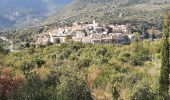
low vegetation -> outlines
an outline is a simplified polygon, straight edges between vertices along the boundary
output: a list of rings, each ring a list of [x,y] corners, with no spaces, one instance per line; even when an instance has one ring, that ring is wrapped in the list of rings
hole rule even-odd
[[[58,99],[59,100],[83,100],[100,99],[104,100],[108,99],[117,98],[128,100],[155,100],[157,96],[159,81],[160,59],[160,42],[151,42],[146,41],[142,42],[136,42],[129,45],[121,45],[83,44],[79,43],[55,45],[42,48],[36,48],[30,47],[21,51],[17,52],[12,52],[3,54],[0,61],[1,67],[1,71],[0,76],[5,76],[8,80],[12,80],[21,85],[14,90],[10,90],[7,94],[5,98],[12,99],[20,100],[27,99],[35,100],[39,99],[52,100]],[[5,70],[9,70],[8,73],[10,74],[4,74]],[[14,83],[9,83],[9,87],[12,87]],[[1,93],[0,96],[1,97],[5,95]],[[14,80],[16,76],[18,80]],[[2,91],[3,88],[0,88],[0,91]],[[0,82],[1,86],[3,84]]]

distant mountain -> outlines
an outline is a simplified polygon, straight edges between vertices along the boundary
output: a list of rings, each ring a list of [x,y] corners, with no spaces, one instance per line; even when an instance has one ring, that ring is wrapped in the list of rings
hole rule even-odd
[[[19,25],[20,27],[24,25],[25,26],[29,25],[36,22],[40,20],[48,17],[48,16],[58,12],[62,10],[65,6],[71,2],[71,0],[0,0],[0,29],[8,26],[9,27],[14,27]]]
[[[90,21],[94,19],[98,20],[99,21],[107,23],[109,22],[113,22],[132,21],[143,21],[151,23],[161,23],[162,19],[162,15],[165,9],[170,6],[170,0],[75,0],[67,7],[66,7],[64,11],[58,14],[56,14],[50,17],[49,20],[59,20],[78,21]]]
[[[92,21],[93,19],[97,19],[96,20],[104,23],[115,22],[117,23],[125,21],[135,21],[139,22],[141,21],[153,23],[161,23],[163,11],[168,7],[170,6],[170,0],[0,0],[0,29],[6,29],[15,27],[19,27],[19,28],[38,25],[45,21],[45,23],[54,23],[58,21],[65,20],[73,22],[78,21]]]

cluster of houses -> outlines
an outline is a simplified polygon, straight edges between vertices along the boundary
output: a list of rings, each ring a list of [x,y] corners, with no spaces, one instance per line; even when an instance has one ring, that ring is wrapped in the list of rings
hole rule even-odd
[[[41,45],[45,45],[47,43],[51,43],[56,44],[68,42],[67,39],[71,39],[73,41],[85,43],[91,43],[96,44],[94,43],[111,44],[115,43],[118,44],[130,44],[133,38],[134,39],[136,35],[132,33],[131,32],[130,28],[126,25],[109,25],[106,27],[104,27],[100,25],[94,20],[91,24],[79,23],[78,22],[74,23],[73,24],[72,26],[68,27],[57,28],[56,30],[51,31],[48,33],[41,34],[39,35],[36,43]],[[140,36],[141,40],[143,37],[141,34]],[[71,38],[68,38],[69,37]]]

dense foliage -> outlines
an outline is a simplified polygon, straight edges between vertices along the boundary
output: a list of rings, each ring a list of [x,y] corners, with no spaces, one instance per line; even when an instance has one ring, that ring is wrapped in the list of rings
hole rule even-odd
[[[33,100],[41,99],[50,100],[79,100],[102,99],[111,99],[118,98],[128,100],[128,99],[137,100],[153,100],[157,97],[159,78],[160,54],[160,42],[151,42],[146,41],[142,42],[136,42],[129,45],[117,45],[87,44],[75,43],[69,44],[65,44],[49,46],[44,48],[36,48],[30,47],[20,51],[11,52],[4,55],[2,59],[4,60],[1,64],[2,67],[8,67],[13,72],[14,72],[13,76],[18,75],[23,77],[22,82],[16,92],[10,92],[9,99],[24,100],[22,99]]]
[[[169,53],[170,47],[169,49],[170,45],[168,41],[169,37],[169,16],[170,15],[166,14],[164,20],[164,26],[163,24],[164,30],[164,34],[162,40],[162,52],[161,56],[162,54],[161,60],[162,58],[161,62],[162,60],[161,64],[162,62],[161,66],[160,81],[160,88],[159,86],[160,97],[164,100],[169,100],[168,92],[169,90],[169,77],[170,69],[169,71],[170,65],[169,61],[170,59]]]

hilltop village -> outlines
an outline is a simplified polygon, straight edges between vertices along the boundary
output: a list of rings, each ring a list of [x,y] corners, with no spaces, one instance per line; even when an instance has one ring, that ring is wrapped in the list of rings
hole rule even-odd
[[[68,43],[77,42],[85,43],[98,44],[120,44],[129,45],[131,42],[136,41],[145,41],[143,40],[150,41],[155,41],[161,38],[162,36],[161,28],[156,26],[151,25],[137,24],[133,23],[115,24],[101,25],[103,24],[96,22],[94,19],[91,23],[83,22],[77,22],[69,24],[66,22],[60,22],[53,27],[49,26],[39,27],[34,29],[26,30],[11,31],[4,33],[2,32],[0,35],[0,40],[1,45],[6,45],[5,48],[10,50],[11,51],[18,50],[26,48],[30,46],[37,47],[42,47],[54,44]]]
[[[47,43],[58,44],[72,41],[84,43],[90,43],[94,44],[98,43],[107,44],[129,44],[132,42],[130,41],[149,39],[147,40],[153,41],[158,39],[161,38],[161,34],[160,30],[153,29],[151,30],[147,30],[147,33],[132,32],[133,30],[132,26],[126,25],[116,25],[112,24],[104,27],[105,26],[102,26],[94,20],[91,24],[81,23],[76,22],[74,23],[69,27],[68,26],[66,27],[58,28],[54,30],[38,35],[36,42],[37,45],[46,45]]]

